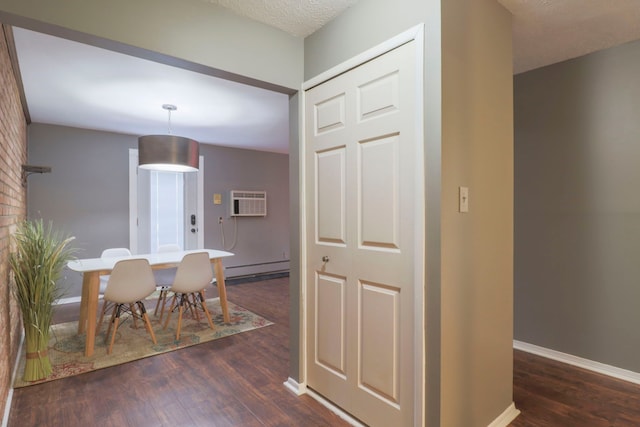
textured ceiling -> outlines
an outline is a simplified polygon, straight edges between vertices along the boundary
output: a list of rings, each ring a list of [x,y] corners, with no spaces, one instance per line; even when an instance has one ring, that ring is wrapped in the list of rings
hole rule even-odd
[[[513,14],[514,73],[519,73],[590,53],[634,40],[640,39],[640,0],[497,0]],[[345,9],[355,4],[358,0],[202,0],[230,9],[239,14],[280,29],[295,36],[306,36],[314,32]]]
[[[211,3],[230,9],[239,14],[280,29],[295,36],[304,37],[314,32],[351,5],[355,4],[359,0],[204,0]]]
[[[519,73],[580,56],[599,50],[640,39],[640,0],[497,0],[513,14],[514,73]]]

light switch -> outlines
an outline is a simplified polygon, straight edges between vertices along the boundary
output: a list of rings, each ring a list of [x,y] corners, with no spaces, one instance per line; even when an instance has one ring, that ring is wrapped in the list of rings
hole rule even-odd
[[[219,205],[222,204],[222,195],[219,193],[215,193],[213,196],[213,202],[215,205]]]
[[[459,212],[464,213],[470,212],[469,211],[469,191],[468,187],[459,187]]]

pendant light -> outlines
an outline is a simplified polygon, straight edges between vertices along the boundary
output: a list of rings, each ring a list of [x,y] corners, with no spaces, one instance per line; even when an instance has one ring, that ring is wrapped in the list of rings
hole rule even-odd
[[[197,141],[183,137],[171,135],[171,112],[177,110],[177,106],[170,104],[165,104],[161,107],[168,111],[168,135],[152,135],[140,136],[138,139],[139,163],[139,167],[146,169],[181,172],[198,171],[199,161],[199,145]]]

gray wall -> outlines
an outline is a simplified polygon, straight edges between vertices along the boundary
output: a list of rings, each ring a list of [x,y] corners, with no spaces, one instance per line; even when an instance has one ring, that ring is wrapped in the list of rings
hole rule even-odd
[[[52,220],[58,230],[76,237],[73,246],[79,249],[77,256],[83,258],[98,257],[103,249],[109,247],[129,247],[128,148],[135,148],[136,139],[132,136],[77,129],[66,127],[33,124],[28,127],[28,164],[51,166],[52,173],[40,175],[31,175],[28,179],[28,217],[33,218],[41,217],[46,221]]]
[[[358,2],[316,33],[305,39],[305,78],[311,78],[344,61],[421,22],[425,23],[424,78],[424,121],[426,208],[426,273],[425,294],[426,320],[426,422],[427,426],[467,427],[488,425],[512,404],[513,270],[513,127],[511,15],[494,0],[406,0],[400,1],[368,0]],[[458,187],[462,185],[470,187],[471,208],[468,214],[457,213]]]
[[[78,258],[97,257],[105,247],[129,247],[128,149],[137,147],[137,140],[135,136],[32,123],[29,127],[28,160],[30,164],[52,166],[51,174],[30,176],[28,188],[28,213],[30,217],[41,217],[46,221],[51,220],[57,228],[65,233],[76,237],[73,246],[79,249]],[[222,249],[221,234],[218,217],[224,217],[226,245],[230,245],[234,235],[233,220],[229,218],[229,190],[267,190],[268,214],[265,218],[238,218],[236,246],[231,250],[236,255],[224,261],[227,278],[244,274],[274,271],[288,268],[289,246],[289,220],[288,155],[237,149],[201,144],[201,153],[204,158],[204,244],[206,248]],[[80,296],[81,281],[79,274],[68,271],[69,289],[65,297]],[[213,205],[213,193],[222,193],[223,205]],[[259,267],[237,268],[244,265],[277,262]]]
[[[640,42],[635,42],[518,75],[514,78],[515,110],[515,339],[640,373],[640,222],[640,143]]]

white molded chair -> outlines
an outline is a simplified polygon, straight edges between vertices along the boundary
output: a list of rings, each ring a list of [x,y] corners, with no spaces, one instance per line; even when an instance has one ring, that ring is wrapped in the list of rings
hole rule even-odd
[[[202,310],[207,318],[210,327],[214,330],[214,325],[210,314],[207,308],[203,291],[207,285],[211,284],[213,277],[213,272],[209,256],[207,252],[197,252],[185,255],[178,266],[173,284],[169,290],[174,293],[169,311],[163,329],[167,329],[173,310],[178,309],[179,316],[176,331],[176,340],[179,340],[183,314],[185,307],[192,309],[196,313],[196,317],[199,322],[198,310]]]
[[[115,258],[127,256],[131,256],[131,251],[127,248],[108,248],[103,251],[101,255],[101,259],[111,258]],[[110,275],[104,275],[100,277],[100,287],[99,291],[100,295],[104,294],[107,284]]]
[[[157,341],[142,301],[156,290],[154,275],[148,261],[144,259],[128,259],[117,262],[110,274],[104,296],[104,305],[112,302],[114,306],[106,335],[105,340],[111,336],[107,354],[111,353],[122,311],[129,311],[133,318],[141,317],[155,345]],[[139,313],[135,312],[134,305],[138,307]]]
[[[109,248],[102,251],[101,258],[103,259],[124,257],[131,256],[131,251],[127,248]],[[101,275],[100,278],[99,292],[99,296],[103,296],[109,279],[109,275]],[[105,311],[110,308],[107,304],[103,304],[103,309],[97,324],[96,335],[99,334]],[[133,305],[129,308],[133,311]]]
[[[159,323],[160,321],[161,323],[163,315],[166,302],[166,298],[170,287],[172,283],[168,282],[163,283],[161,274],[168,272],[165,270],[161,270],[161,272],[156,275],[156,281],[161,283],[156,284],[156,290],[159,291],[159,295],[154,312],[154,316],[158,316],[158,309],[162,303],[162,308],[160,311]],[[157,252],[160,253],[178,252],[182,250],[179,245],[175,244],[166,244],[158,246]]]

